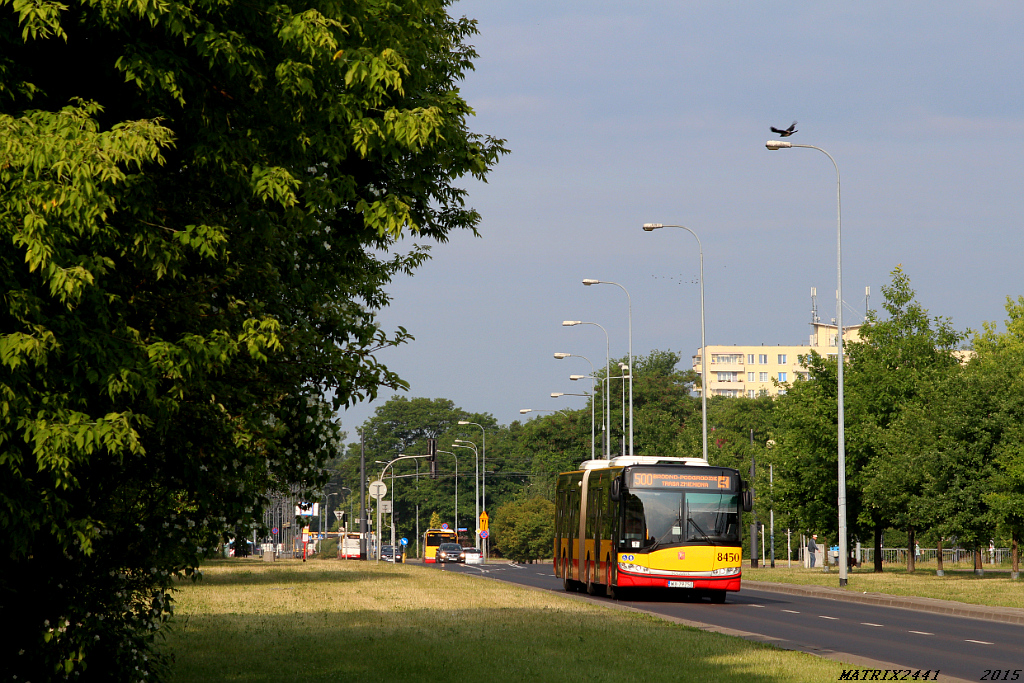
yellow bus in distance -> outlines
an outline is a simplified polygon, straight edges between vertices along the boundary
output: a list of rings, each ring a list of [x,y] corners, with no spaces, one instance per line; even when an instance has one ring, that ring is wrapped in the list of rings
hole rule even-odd
[[[436,551],[442,543],[458,543],[458,539],[457,532],[453,529],[428,529],[425,534],[425,538],[423,559],[425,563],[436,563]]]

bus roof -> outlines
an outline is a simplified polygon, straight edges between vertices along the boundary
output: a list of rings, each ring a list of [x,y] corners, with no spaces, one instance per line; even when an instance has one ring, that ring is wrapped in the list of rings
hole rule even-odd
[[[579,470],[601,469],[610,467],[640,465],[669,464],[681,464],[695,466],[708,466],[708,463],[701,458],[670,457],[654,456],[637,456],[618,456],[608,460],[588,460],[581,463]]]

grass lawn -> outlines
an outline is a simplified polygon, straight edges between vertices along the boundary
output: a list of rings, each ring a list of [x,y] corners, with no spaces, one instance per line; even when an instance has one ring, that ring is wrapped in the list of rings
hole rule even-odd
[[[558,595],[418,565],[346,561],[284,561],[273,563],[242,559],[215,561],[204,566],[201,583],[180,583],[174,620],[163,647],[176,656],[173,680],[178,681],[418,681],[624,681],[679,681],[763,683],[837,680],[842,670],[856,667],[681,626],[646,615],[604,607]]]
[[[913,574],[907,572],[905,566],[885,565],[883,573],[877,574],[868,566],[851,569],[848,574],[848,584],[845,590],[860,592],[878,592],[892,595],[926,597],[981,605],[1024,608],[1024,581],[1009,579],[1009,570],[987,571],[981,577],[973,575],[973,566],[960,566],[952,570],[946,562],[943,578],[936,576],[935,562],[919,566]],[[776,560],[776,568],[760,567],[756,569],[743,568],[743,577],[748,580],[808,585],[817,585],[838,588],[839,570],[833,566],[827,574],[820,568],[806,569],[794,562],[792,568],[787,568],[785,560]]]

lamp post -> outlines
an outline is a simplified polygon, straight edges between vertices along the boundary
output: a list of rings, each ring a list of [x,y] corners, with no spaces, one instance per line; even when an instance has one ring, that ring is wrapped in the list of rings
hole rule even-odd
[[[811,145],[796,144],[785,141],[767,141],[766,148],[771,151],[793,148],[809,148],[823,153],[831,160],[836,171],[837,185],[837,327],[838,394],[837,398],[838,438],[838,480],[839,568],[840,572],[839,585],[846,586],[848,582],[847,552],[848,548],[846,510],[845,436],[844,413],[844,353],[842,313],[843,306],[842,289],[841,226],[841,190],[840,173],[835,159],[824,149]]]
[[[452,447],[457,448],[470,448],[474,451],[475,459],[475,473],[474,477],[475,497],[475,519],[475,547],[480,547],[479,527],[480,507],[479,474],[479,455],[475,443],[470,441],[458,439],[453,443]]]
[[[706,400],[708,391],[706,372],[708,361],[706,352],[705,325],[704,286],[703,261],[703,255],[701,242],[695,232],[689,228],[679,225],[666,225],[658,223],[645,223],[642,229],[648,232],[665,227],[677,228],[685,230],[691,234],[697,239],[700,257],[700,289],[701,311],[701,377],[702,385],[701,389],[702,407],[702,452],[704,461],[708,463],[707,406]]]
[[[616,376],[601,378],[602,383],[605,384],[605,391],[610,393],[610,380],[616,379],[625,380],[631,379],[631,376],[627,375],[619,375],[621,376]],[[569,378],[572,381],[576,381],[582,379],[591,379],[592,383],[599,378],[593,375],[570,375]],[[575,394],[560,394],[563,395],[577,395]],[[610,459],[610,452],[607,459]],[[551,397],[556,397],[553,393]]]
[[[595,322],[579,321],[573,321],[567,320],[562,323],[563,326],[591,325],[599,327],[604,332],[606,339],[606,376],[610,376],[610,343],[607,331],[603,326]],[[606,391],[605,398],[606,398],[605,415],[605,446],[606,458],[610,456],[610,397]]]
[[[486,513],[486,431],[481,424],[463,420],[459,420],[458,425],[471,425],[479,427],[482,432],[482,440],[481,457],[482,461],[481,478],[481,510]],[[483,549],[485,563],[488,556],[488,543],[485,542]],[[479,514],[477,517],[477,523],[479,523]]]
[[[452,455],[455,459],[455,529],[458,538],[458,528],[459,530],[458,521],[458,459],[456,454],[452,452],[438,450],[437,453],[442,453]]]
[[[631,370],[633,365],[632,350],[631,298],[627,289],[622,285],[616,282],[588,279],[584,279],[582,283],[587,286],[598,284],[609,284],[617,286],[624,291],[627,297],[628,309],[628,362],[630,369],[629,392],[629,454],[634,456],[633,433],[633,389],[632,374]]]
[[[595,407],[593,399],[590,403],[591,405],[592,418],[591,451],[591,460],[595,460]],[[591,365],[591,376],[594,377],[594,364],[586,357],[581,355],[561,352],[554,353],[554,358],[559,360],[571,357],[577,357],[585,360]],[[594,390],[594,382],[592,379],[592,393]]]
[[[406,455],[400,454],[388,462],[377,461],[378,463],[386,465],[382,468],[378,480],[382,481],[388,468],[392,468],[392,536],[394,536],[393,518],[394,512],[394,491],[394,480],[393,467],[395,463],[403,460],[425,458],[430,457],[426,455]],[[377,503],[376,558],[379,562],[380,556],[381,517],[380,504],[379,498]],[[392,545],[394,545],[394,538],[392,538]]]

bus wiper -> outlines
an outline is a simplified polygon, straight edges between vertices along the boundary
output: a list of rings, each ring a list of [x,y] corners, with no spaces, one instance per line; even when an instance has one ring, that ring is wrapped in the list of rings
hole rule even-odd
[[[707,533],[691,518],[687,518],[688,523],[693,525],[693,526],[701,535],[706,542],[711,540]]]

